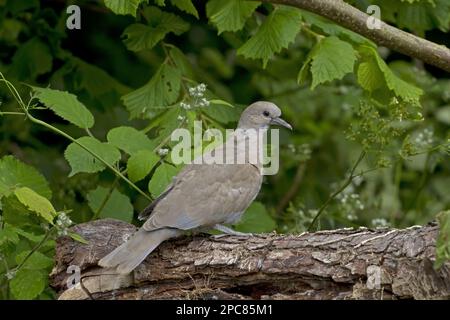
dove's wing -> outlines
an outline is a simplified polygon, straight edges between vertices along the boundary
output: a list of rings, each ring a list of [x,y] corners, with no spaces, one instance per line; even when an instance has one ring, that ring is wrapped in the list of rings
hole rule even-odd
[[[246,210],[258,193],[261,187],[262,177],[258,168],[250,164],[189,164],[175,179],[172,187],[164,197],[158,200],[148,220],[143,224],[143,229],[148,231],[168,227],[185,230],[211,226],[223,223],[231,223],[240,217],[241,213]]]

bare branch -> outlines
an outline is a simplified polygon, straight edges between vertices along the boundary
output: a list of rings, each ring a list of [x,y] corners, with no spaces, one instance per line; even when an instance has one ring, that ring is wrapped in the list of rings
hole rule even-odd
[[[366,228],[330,230],[296,235],[261,234],[249,237],[226,236],[219,238],[202,235],[185,237],[165,242],[155,251],[130,275],[118,275],[110,270],[98,268],[96,264],[100,258],[122,243],[136,229],[132,225],[115,220],[105,219],[78,225],[73,229],[89,241],[88,245],[77,242],[68,237],[59,238],[56,249],[56,265],[51,275],[51,285],[59,294],[60,299],[219,299],[398,299],[403,298],[426,299],[441,299],[450,298],[450,262],[446,262],[439,270],[432,269],[435,258],[435,243],[438,232],[438,225],[400,229],[384,229],[370,230]],[[71,275],[66,272],[69,265],[77,265],[81,270],[82,284],[67,290],[67,280]]]

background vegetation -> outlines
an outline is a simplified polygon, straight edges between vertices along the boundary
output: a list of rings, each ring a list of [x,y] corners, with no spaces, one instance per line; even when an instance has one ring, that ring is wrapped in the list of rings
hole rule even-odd
[[[71,224],[109,217],[137,223],[136,216],[169,182],[179,169],[170,163],[170,133],[177,127],[193,128],[193,120],[202,120],[204,128],[234,128],[244,106],[258,100],[269,100],[280,106],[295,131],[281,131],[281,168],[278,175],[266,177],[261,194],[236,228],[243,231],[297,233],[309,230],[345,227],[404,227],[431,222],[438,214],[442,230],[439,241],[437,265],[450,256],[449,242],[450,168],[449,156],[450,80],[445,72],[391,51],[316,15],[290,7],[237,0],[184,0],[76,1],[0,0],[0,94],[2,101],[0,110],[0,298],[49,299],[55,296],[47,284],[57,235],[66,235],[84,241],[67,229]],[[348,2],[364,11],[370,3],[381,6],[382,19],[400,28],[444,45],[449,45],[450,0],[356,0]],[[81,6],[81,30],[66,29],[67,8],[71,3]]]

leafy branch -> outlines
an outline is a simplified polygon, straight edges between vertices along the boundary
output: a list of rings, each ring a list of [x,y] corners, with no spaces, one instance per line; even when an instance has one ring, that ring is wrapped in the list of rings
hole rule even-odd
[[[41,120],[36,118],[30,114],[29,110],[32,102],[37,97],[32,96],[26,105],[23,100],[14,85],[4,77],[3,73],[0,72],[0,82],[5,83],[7,87],[15,99],[18,104],[24,112],[23,114],[32,122],[44,127],[64,137],[77,145],[86,151],[98,160],[104,165],[112,171],[119,177],[126,182],[135,190],[146,198],[152,202],[153,198],[145,193],[118,170],[112,165],[105,160],[94,151],[88,147],[81,143],[71,136],[63,131]],[[13,114],[22,114],[17,112]]]
[[[370,16],[347,3],[341,0],[262,0],[264,2],[287,5],[306,10],[329,19],[334,22],[359,34],[364,36],[378,44],[412,57],[416,58],[450,73],[450,49],[442,45],[437,44],[404,31],[380,21],[380,28],[368,29],[367,22]]]

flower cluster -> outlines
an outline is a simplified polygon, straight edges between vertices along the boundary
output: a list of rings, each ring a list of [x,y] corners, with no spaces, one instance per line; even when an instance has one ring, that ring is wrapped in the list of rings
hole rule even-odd
[[[372,219],[371,224],[376,228],[380,228],[387,227],[389,226],[389,222],[386,219],[382,218],[374,218],[376,219]]]
[[[204,95],[205,90],[206,92],[206,85],[203,83],[202,83],[198,85],[199,86],[189,88],[189,94],[191,97],[198,98],[202,98]]]
[[[165,148],[160,148],[158,151],[158,155],[162,157],[166,156],[169,153],[169,149]]]
[[[295,145],[291,143],[287,145],[288,150],[292,153],[295,154],[296,159],[298,159],[298,161],[304,162],[310,159],[311,157],[312,150],[310,145],[306,143],[304,144],[299,145]]]
[[[433,143],[433,130],[427,128],[422,131],[423,132],[418,133],[414,140],[414,144],[415,143],[417,147],[427,147]]]
[[[340,209],[339,210],[344,216],[348,221],[356,221],[358,218],[357,212],[363,210],[365,207],[361,200],[359,194],[353,192],[353,186],[349,186],[352,187],[337,196],[339,203],[338,205]]]
[[[17,270],[13,269],[11,270],[9,270],[5,275],[8,280],[10,280],[14,278],[16,274]]]
[[[67,216],[65,212],[61,212],[57,217],[56,226],[58,234],[58,236],[66,236],[68,233],[68,229],[73,223],[71,219]]]
[[[187,103],[183,102],[180,103],[180,107],[186,110],[189,110],[195,107],[206,107],[210,105],[210,101],[207,100],[204,96],[204,95],[206,91],[206,85],[203,83],[200,84],[194,87],[189,88],[189,95],[192,99],[192,104]]]
[[[191,105],[183,102],[181,102],[180,105],[180,107],[186,110],[187,110],[191,109]]]
[[[199,102],[198,101],[198,106],[202,107],[206,107],[210,105],[210,102],[205,98],[201,98]]]
[[[342,205],[351,205],[355,208],[361,210],[365,209],[364,208],[364,206],[360,200],[359,195],[355,193],[353,193],[349,194],[346,193],[339,195],[339,197],[338,197]]]

